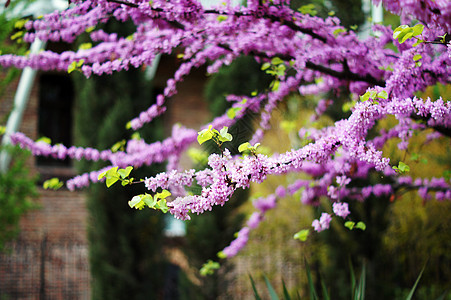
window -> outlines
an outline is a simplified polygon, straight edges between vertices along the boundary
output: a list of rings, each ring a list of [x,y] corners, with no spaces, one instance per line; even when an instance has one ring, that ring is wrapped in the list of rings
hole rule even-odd
[[[72,109],[74,94],[73,85],[71,80],[68,76],[57,74],[42,74],[39,79],[39,100],[38,123],[38,136],[50,138],[53,144],[63,143],[66,147],[72,145]],[[59,160],[47,157],[39,157],[37,160],[37,166],[67,167],[71,165],[70,159],[63,160]]]

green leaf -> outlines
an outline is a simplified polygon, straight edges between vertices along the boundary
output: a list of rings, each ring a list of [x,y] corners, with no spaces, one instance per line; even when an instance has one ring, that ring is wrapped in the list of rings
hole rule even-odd
[[[272,80],[271,86],[271,90],[273,91],[277,91],[279,89],[280,81],[278,80],[274,80],[273,82]]]
[[[365,262],[362,266],[361,276],[360,277],[358,286],[356,292],[355,290],[354,299],[357,300],[364,300],[365,296],[366,282],[366,267]]]
[[[375,90],[371,90],[369,93],[369,98],[373,99],[373,100],[377,98],[377,92]]]
[[[366,92],[365,94],[360,96],[360,101],[364,102],[368,100],[369,100],[370,96],[370,92]]]
[[[77,68],[80,68],[83,64],[85,61],[86,60],[83,59],[79,60],[76,64]]]
[[[205,142],[213,138],[213,133],[211,129],[212,126],[210,125],[208,129],[205,129],[199,132],[198,133],[197,142],[201,145]]]
[[[244,142],[246,143],[242,143],[238,148],[238,151],[241,152],[243,152],[247,150],[251,147],[251,144],[248,142]]]
[[[356,228],[363,230],[363,231],[366,230],[366,226],[365,223],[364,223],[360,221],[355,225],[355,229]]]
[[[344,226],[348,228],[349,230],[353,230],[354,226],[355,226],[355,222],[351,221],[346,221],[348,222],[345,222]]]
[[[170,196],[171,194],[168,190],[164,190],[160,193],[156,193],[154,197],[156,198],[154,199],[164,199]]]
[[[255,283],[251,275],[249,275],[252,287],[254,294],[255,299],[257,300],[261,300],[261,297],[259,295],[257,290],[255,286]]]
[[[228,134],[228,127],[225,126],[220,130],[219,135],[219,139],[221,142],[225,142],[230,141],[234,138],[232,136],[229,132]]]
[[[117,172],[120,176],[123,180],[124,179],[129,176],[130,172],[134,169],[133,168],[132,166],[129,166],[124,169],[119,169]]]
[[[321,278],[322,295],[324,300],[330,300],[330,296],[325,283],[323,279]]]
[[[291,298],[286,287],[286,285],[283,279],[282,280],[282,284],[283,290],[284,300],[291,300]]]
[[[413,30],[412,28],[408,28],[401,31],[401,32],[398,37],[398,42],[401,44],[405,42],[406,40],[410,39],[413,35]]]
[[[263,64],[261,68],[261,70],[264,70],[262,71],[266,70],[271,67],[271,64],[266,62],[266,63]]]
[[[341,33],[345,32],[347,31],[343,28],[338,28],[334,30],[333,33],[336,37],[337,36]]]
[[[233,120],[235,118],[237,110],[235,109],[237,108],[233,108],[233,107],[229,109],[228,109],[226,113],[229,118]]]
[[[412,28],[413,30],[413,36],[417,36],[421,34],[423,31],[424,27],[425,26],[421,24],[417,24]]]
[[[409,26],[407,25],[401,25],[397,27],[393,32],[393,39],[398,39],[398,38],[400,34],[404,29],[409,28]]]
[[[51,139],[47,137],[42,137],[38,139],[37,138],[36,142],[42,142],[50,145],[51,143]]]
[[[44,189],[52,189],[57,190],[63,186],[63,182],[62,182],[57,178],[51,178],[51,179],[44,181],[43,186]]]
[[[155,206],[155,208],[160,210],[164,213],[167,213],[169,209],[168,205],[167,207],[167,203],[166,199],[163,199],[159,200]]]
[[[107,177],[106,181],[106,185],[108,188],[118,181],[119,179],[119,177]]]
[[[316,9],[314,4],[306,4],[308,5],[304,5],[299,8],[298,9],[299,12],[303,14],[309,14],[313,16],[315,16],[317,13]]]
[[[14,25],[14,28],[19,29],[23,28],[25,24],[30,20],[28,19],[21,19],[17,21],[16,21]]]
[[[92,43],[83,43],[79,46],[79,50],[84,50],[91,49],[92,47]]]
[[[68,67],[67,73],[68,71],[69,75],[70,73],[76,70],[76,63],[75,61],[71,63]]]
[[[388,93],[384,90],[382,91],[377,94],[378,99],[379,98],[386,99],[388,98]]]
[[[420,60],[422,57],[422,55],[418,54],[417,54],[413,56],[413,60],[416,61]]]
[[[271,300],[279,300],[279,296],[278,298],[277,294],[271,284],[266,276],[264,276],[265,283],[267,287],[270,297]]]
[[[87,30],[84,30],[88,33],[92,32],[95,28],[95,26],[91,26],[85,29]]]
[[[310,299],[315,300],[319,300],[319,298],[316,291],[315,286],[313,282],[309,265],[306,259],[304,259],[306,268],[306,272],[308,281],[310,297]]]
[[[98,179],[99,181],[106,176],[107,171],[105,171],[103,172],[98,175]]]
[[[278,57],[274,57],[273,59],[272,57],[271,64],[274,65],[279,65],[284,63],[284,61]]]
[[[395,166],[392,168],[395,169],[398,173],[402,174],[408,172],[410,172],[410,167],[406,164],[404,162],[400,161],[397,167]]]
[[[350,257],[349,256],[348,264],[349,263],[350,275],[351,287],[351,291],[353,295],[355,293],[356,281],[354,270],[352,263],[352,261]]]
[[[217,17],[218,22],[222,22],[228,19],[228,17],[223,15],[221,15]]]
[[[217,253],[218,258],[223,259],[227,258],[227,255],[222,251],[221,251]]]
[[[23,31],[19,31],[17,32],[11,36],[11,40],[14,40],[19,38],[23,36],[24,34],[24,32]]]
[[[203,276],[211,275],[215,272],[213,271],[220,268],[220,264],[211,260],[208,260],[206,264],[205,262],[200,270],[200,274]]]
[[[147,194],[142,195],[141,199],[144,203],[146,205],[150,208],[154,208],[154,207],[157,202],[155,198],[154,198],[150,195],[146,193]]]
[[[133,208],[137,209],[142,210],[146,204],[143,200],[146,196],[147,194],[145,195],[138,195],[133,197],[128,203],[131,208]]]
[[[110,168],[106,173],[106,177],[111,177],[113,176],[118,177],[117,171],[118,169],[117,165],[116,167]]]
[[[411,300],[413,296],[417,286],[421,278],[426,266],[426,264],[425,264],[422,269],[414,284],[414,285],[410,291],[406,299],[407,300]]]
[[[0,135],[3,135],[6,131],[6,127],[4,126],[0,126]]]
[[[295,234],[294,234],[293,238],[296,239],[297,239],[304,242],[305,241],[306,241],[310,232],[309,229],[305,229],[300,231]]]

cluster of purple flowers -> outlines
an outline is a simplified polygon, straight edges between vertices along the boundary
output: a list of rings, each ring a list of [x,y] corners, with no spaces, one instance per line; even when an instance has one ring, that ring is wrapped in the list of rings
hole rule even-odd
[[[128,140],[125,151],[102,150],[64,145],[50,145],[41,141],[35,142],[20,133],[10,135],[12,142],[30,150],[34,155],[49,156],[59,159],[69,158],[108,161],[110,167],[78,176],[65,183],[70,190],[98,182],[98,175],[111,167],[142,166],[168,161],[167,171],[142,181],[152,193],[162,189],[170,189],[174,199],[168,203],[170,213],[181,220],[189,220],[191,213],[202,213],[227,202],[236,189],[249,187],[252,182],[261,183],[269,176],[290,173],[304,173],[311,179],[299,179],[286,187],[280,187],[271,195],[253,201],[256,209],[234,242],[222,252],[227,256],[234,256],[246,243],[250,233],[264,218],[265,212],[275,207],[278,199],[300,191],[300,202],[317,206],[321,197],[328,197],[333,202],[332,209],[336,217],[347,218],[350,213],[348,203],[342,199],[363,201],[369,197],[391,196],[400,189],[416,189],[422,198],[429,199],[434,194],[437,200],[451,199],[450,182],[442,178],[421,178],[399,177],[382,150],[389,139],[400,138],[398,149],[406,150],[415,131],[435,129],[430,138],[448,137],[451,126],[451,107],[449,99],[419,99],[414,94],[437,82],[448,83],[450,79],[451,45],[436,39],[451,32],[451,2],[444,0],[413,1],[409,0],[381,1],[387,9],[402,16],[405,22],[414,18],[426,25],[420,38],[430,42],[414,46],[414,39],[401,44],[394,40],[392,28],[377,25],[372,28],[379,33],[362,41],[355,32],[346,30],[336,17],[321,18],[291,10],[288,1],[263,1],[249,0],[246,5],[234,5],[229,1],[207,9],[195,0],[167,1],[163,0],[141,1],[75,0],[70,8],[26,23],[24,41],[31,42],[36,39],[69,42],[88,31],[93,47],[59,53],[47,51],[27,56],[8,54],[0,55],[0,67],[30,67],[43,70],[66,70],[74,63],[79,63],[79,69],[86,77],[111,73],[152,64],[158,54],[170,54],[176,49],[183,49],[181,64],[155,103],[129,122],[131,129],[136,130],[166,112],[166,101],[177,93],[177,85],[196,68],[211,62],[207,69],[209,73],[214,73],[243,54],[253,56],[258,62],[283,67],[274,77],[271,87],[252,96],[230,95],[226,99],[232,103],[232,116],[226,112],[208,124],[219,130],[224,126],[230,127],[251,111],[261,119],[250,141],[252,145],[261,141],[270,124],[272,113],[289,94],[338,93],[344,84],[355,97],[368,93],[372,96],[367,101],[355,101],[349,117],[324,128],[301,128],[298,133],[301,139],[307,138],[311,141],[303,147],[270,156],[255,154],[243,157],[232,156],[228,150],[210,156],[205,170],[182,170],[177,166],[181,155],[197,139],[197,131],[175,125],[171,136],[163,141],[149,144],[142,140]],[[136,32],[128,37],[120,37],[95,28],[110,18],[135,22]],[[390,179],[393,184],[355,185],[354,179],[367,179],[371,172],[379,172]],[[370,138],[368,134],[379,122],[390,116],[398,120],[398,124]],[[328,228],[333,215],[325,213],[311,224],[317,232]],[[331,100],[320,100],[315,110],[314,120],[326,110]],[[183,188],[192,185],[195,180],[201,187],[199,195],[188,195]],[[397,52],[386,46],[394,42]]]

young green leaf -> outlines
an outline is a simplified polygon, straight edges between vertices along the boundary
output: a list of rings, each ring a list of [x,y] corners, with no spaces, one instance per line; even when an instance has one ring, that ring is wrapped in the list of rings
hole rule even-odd
[[[150,195],[146,193],[147,194],[141,195],[141,199],[144,203],[146,205],[150,208],[154,208],[155,204],[156,206],[157,200],[155,198]]]
[[[388,98],[388,93],[384,90],[383,90],[377,94],[378,99],[379,98],[386,99]]]
[[[413,30],[413,36],[417,36],[421,34],[423,31],[424,27],[425,26],[421,24],[417,24],[412,28]]]
[[[143,199],[145,195],[136,195],[138,196],[134,196],[128,203],[131,208],[133,208],[137,209],[142,210],[146,204],[143,200]]]
[[[363,231],[366,230],[366,224],[360,221],[355,225],[355,229],[356,228],[363,230]]]
[[[227,20],[229,18],[227,16],[221,15],[217,17],[218,22],[222,22]]]
[[[272,91],[276,91],[278,90],[280,85],[280,81],[279,80],[276,80],[272,81],[271,85],[271,89]]]
[[[218,258],[223,259],[227,258],[227,255],[222,251],[221,251],[217,253]]]
[[[57,178],[51,178],[51,179],[44,181],[43,186],[44,189],[52,189],[56,190],[62,187],[63,186],[63,182],[62,182]]]
[[[271,66],[271,64],[267,62],[263,64],[261,68],[262,71],[264,71],[270,68]]]
[[[205,129],[199,132],[198,133],[197,142],[201,145],[205,142],[213,138],[212,126],[210,125],[208,129]]]
[[[91,49],[92,47],[92,43],[83,43],[79,46],[79,50],[84,50]]]
[[[220,130],[219,135],[219,141],[224,142],[231,141],[233,138],[231,134],[229,133],[228,132],[228,127],[225,126]]]
[[[284,63],[284,61],[278,57],[274,57],[273,59],[272,57],[271,64],[274,65],[279,65]]]
[[[119,180],[119,177],[107,177],[106,182],[106,186],[109,188],[110,187]]]
[[[212,275],[215,272],[213,271],[220,268],[220,264],[211,260],[208,260],[206,264],[205,262],[200,270],[201,277],[202,276]]]
[[[124,179],[129,176],[130,172],[134,169],[133,168],[132,166],[128,166],[128,167],[125,168],[127,169],[119,169],[117,172],[120,176],[123,180]]]
[[[154,197],[156,198],[154,199],[164,199],[170,196],[172,194],[167,190],[163,190],[162,192],[158,193],[156,193]]]
[[[241,152],[243,152],[247,150],[251,147],[251,144],[248,142],[244,142],[246,143],[242,143],[238,148],[238,151]]]
[[[346,221],[348,222],[345,222],[344,226],[348,228],[349,230],[353,230],[355,226],[355,222],[351,221]]]
[[[301,241],[306,241],[308,237],[309,233],[309,229],[305,229],[300,231],[293,235],[294,239],[297,239]]]
[[[51,139],[47,137],[42,137],[38,139],[37,138],[36,142],[42,142],[47,144],[51,144]]]
[[[399,166],[393,166],[393,169],[397,172],[401,174],[405,173],[410,172],[410,167],[406,164],[404,162],[400,161],[398,165]]]
[[[420,60],[422,57],[422,55],[418,54],[417,54],[413,56],[413,60],[416,61]]]
[[[166,199],[162,199],[158,201],[155,207],[155,208],[160,210],[164,213],[167,213],[169,210],[169,206],[168,208]]]
[[[409,28],[409,26],[407,25],[401,25],[397,27],[393,32],[393,39],[398,39],[399,36],[401,32],[405,29]]]

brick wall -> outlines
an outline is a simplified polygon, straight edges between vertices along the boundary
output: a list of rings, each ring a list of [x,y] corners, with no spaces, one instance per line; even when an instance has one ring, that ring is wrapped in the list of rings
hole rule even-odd
[[[89,299],[89,284],[90,280],[88,258],[88,249],[86,231],[88,215],[83,192],[71,192],[64,188],[57,191],[49,191],[39,188],[40,197],[36,200],[40,208],[24,215],[20,222],[21,232],[19,238],[10,244],[7,253],[0,255],[0,299],[6,298],[17,299]],[[207,104],[203,100],[202,92],[206,79],[204,69],[196,71],[178,86],[180,92],[168,101],[168,112],[165,118],[168,135],[174,123],[180,122],[186,126],[197,129],[209,119]],[[38,138],[38,120],[39,90],[37,77],[19,130],[34,139]],[[36,159],[32,156],[27,163],[32,173],[41,175],[41,181],[59,175],[66,178],[75,175],[74,170],[69,167],[63,168],[36,166]],[[177,61],[174,57],[162,57],[154,82],[157,87],[164,88],[166,82],[175,72]],[[8,86],[6,91],[0,99],[0,124],[5,126],[8,114],[12,109],[14,96],[19,80]],[[0,71],[0,81],[3,75]]]

